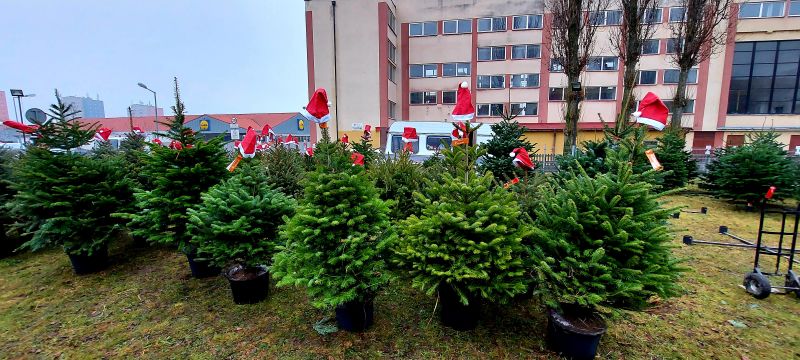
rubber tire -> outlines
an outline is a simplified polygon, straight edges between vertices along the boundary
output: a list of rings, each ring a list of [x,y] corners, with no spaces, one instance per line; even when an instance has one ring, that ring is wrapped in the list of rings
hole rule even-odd
[[[768,278],[761,274],[755,272],[751,272],[746,275],[743,282],[746,291],[750,294],[757,299],[764,299],[768,297],[771,293],[771,286]]]
[[[785,286],[788,287],[796,287],[800,288],[800,284],[795,283],[793,280],[787,279],[785,283]],[[798,290],[789,290],[792,292],[799,298],[800,298],[800,289],[796,289]]]

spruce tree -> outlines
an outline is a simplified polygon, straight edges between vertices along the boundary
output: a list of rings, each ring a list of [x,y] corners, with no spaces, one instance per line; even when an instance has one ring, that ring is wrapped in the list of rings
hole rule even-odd
[[[380,153],[373,148],[371,142],[371,134],[365,131],[363,135],[359,138],[359,142],[353,142],[351,145],[353,150],[358,153],[364,155],[364,164],[365,168],[370,169],[374,161],[380,157]]]
[[[0,147],[0,257],[11,254],[15,250],[24,242],[17,232],[12,231],[11,225],[14,223],[14,218],[5,207],[16,193],[10,186],[13,176],[13,168],[18,159],[17,155],[6,149]]]
[[[522,213],[513,195],[501,187],[493,186],[493,174],[478,175],[475,168],[476,146],[461,145],[443,150],[444,160],[451,167],[459,166],[457,171],[444,173],[440,181],[427,183],[425,193],[415,192],[414,196],[422,208],[421,216],[413,215],[400,223],[401,235],[394,249],[395,257],[398,266],[407,270],[412,278],[412,286],[432,295],[442,286],[451,286],[463,304],[482,299],[502,303],[526,291],[526,270],[524,260],[527,253],[522,241],[529,231],[529,226],[522,222]]]
[[[131,220],[130,227],[134,235],[144,238],[153,243],[175,245],[187,251],[192,251],[186,247],[191,237],[186,230],[188,220],[187,209],[199,203],[202,194],[227,176],[226,164],[227,158],[219,137],[206,141],[197,138],[192,130],[184,125],[184,106],[180,97],[177,80],[175,79],[175,104],[172,108],[175,114],[171,122],[167,123],[168,131],[159,135],[181,143],[180,149],[151,145],[149,155],[144,160],[142,175],[151,182],[151,188],[136,191],[136,204],[140,211],[127,215]]]
[[[301,196],[303,191],[302,181],[306,172],[304,161],[304,156],[295,150],[281,145],[275,145],[270,147],[256,157],[261,161],[266,173],[266,182],[275,189],[281,191],[285,194],[294,198]]]
[[[386,202],[391,210],[390,216],[393,221],[403,220],[413,213],[418,213],[419,208],[413,198],[413,193],[422,189],[426,175],[422,166],[412,161],[408,152],[402,151],[394,157],[380,158],[374,161],[367,175],[374,181],[380,198]]]
[[[486,149],[486,156],[482,159],[481,168],[484,171],[491,171],[497,181],[502,183],[519,176],[523,176],[524,170],[518,168],[513,165],[512,160],[509,156],[513,149],[523,147],[532,155],[534,154],[534,145],[525,139],[524,135],[525,129],[510,116],[505,115],[502,121],[491,125],[493,136],[490,140],[483,144]]]
[[[671,172],[664,175],[662,186],[666,189],[673,189],[682,187],[686,185],[696,173],[696,164],[689,151],[685,150],[685,135],[680,132],[683,130],[676,130],[668,129],[658,140],[658,147],[654,150],[657,157],[662,166]]]
[[[331,142],[327,129],[323,129],[323,139],[318,144],[313,157],[316,164],[316,170],[307,174],[304,193],[295,215],[290,218],[282,231],[282,237],[285,243],[274,257],[272,273],[278,281],[277,286],[305,286],[315,308],[335,307],[351,301],[370,301],[390,278],[382,254],[395,236],[389,220],[389,208],[378,197],[377,191],[360,166],[352,166],[348,153],[340,142]]]
[[[770,132],[748,134],[748,143],[739,147],[729,147],[716,150],[714,159],[708,166],[708,170],[703,179],[703,186],[716,196],[733,200],[753,203],[762,198],[770,186],[775,186],[777,190],[774,195],[774,199],[780,199],[790,197],[797,192],[797,188],[800,184],[800,168],[788,157],[783,144],[777,142],[778,133]]]

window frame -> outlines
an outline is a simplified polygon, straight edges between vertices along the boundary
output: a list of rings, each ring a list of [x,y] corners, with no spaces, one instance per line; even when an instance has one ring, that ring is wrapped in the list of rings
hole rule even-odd
[[[773,18],[777,18],[784,17],[787,12],[786,5],[787,1],[762,1],[760,2],[746,2],[740,3],[740,10],[737,18],[742,19],[752,19]],[[782,4],[781,6],[782,8],[781,15],[777,16],[764,16],[764,3],[777,4]],[[759,6],[758,16],[742,16],[741,7],[755,5],[753,4],[758,4]]]
[[[472,19],[451,19],[449,20],[442,20],[442,35],[453,35],[468,34],[472,33]],[[455,22],[456,30],[455,32],[447,32],[445,24],[449,22]],[[469,22],[469,31],[461,31],[460,26],[461,22]]]
[[[519,102],[515,103],[511,103],[509,109],[509,110],[513,115],[518,116],[538,116],[538,102]],[[532,114],[523,114],[519,113],[515,114],[513,109],[515,105],[519,106],[520,105],[525,105],[525,106],[521,108],[527,108],[528,104],[533,104],[535,108],[534,113]]]
[[[563,87],[550,87],[548,91],[548,101],[565,101],[566,93],[565,88]],[[555,90],[555,93],[560,94],[557,98],[553,98],[554,92]]]
[[[442,72],[441,77],[466,77],[471,76],[471,63],[465,62],[454,62],[450,63],[442,63]],[[447,75],[445,69],[446,65],[451,65],[455,66],[455,75]],[[461,74],[458,70],[464,68],[468,69],[466,74]]]
[[[552,72],[559,73],[563,73],[565,70],[563,64],[561,64],[561,60],[556,58],[550,58],[549,71]]]
[[[697,84],[699,80],[699,68],[691,68],[689,75],[687,79],[687,85]],[[662,83],[666,85],[675,85],[679,83],[679,78],[675,82],[667,81],[667,76],[668,72],[676,72],[678,77],[680,76],[680,69],[665,69],[662,76]],[[694,73],[694,82],[691,81],[692,73]]]
[[[397,104],[394,102],[390,100],[388,100],[388,118],[393,120],[396,119],[396,108]]]
[[[518,88],[522,89],[531,88],[538,88],[540,85],[541,76],[537,73],[520,73],[516,74],[510,74],[509,88]],[[530,82],[530,77],[535,77],[536,81],[535,80],[535,85],[521,86],[514,86],[514,78],[522,76],[526,76],[529,78],[525,82]]]
[[[642,44],[641,55],[644,56],[656,55],[660,54],[660,47],[661,39],[645,39]],[[645,50],[645,43],[648,42],[655,42],[656,44],[656,51],[653,53],[645,53],[644,48]]]
[[[536,59],[541,58],[541,44],[519,44],[511,46],[511,60],[519,60]],[[526,56],[521,58],[515,57],[515,48],[519,47],[525,47],[524,51]],[[535,56],[528,56],[531,49],[535,49]]]
[[[476,79],[476,89],[485,90],[493,90],[504,89],[506,88],[505,79],[505,75],[494,74],[496,75],[478,75]],[[488,77],[489,87],[480,87],[482,77],[484,78]],[[501,87],[494,87],[495,82],[493,81],[498,78],[502,79],[501,80]]]
[[[409,105],[436,105],[438,102],[438,91],[413,91],[409,93]],[[412,98],[413,94],[422,94],[421,103],[413,103]],[[432,94],[434,98],[433,102],[426,102]]]
[[[506,60],[507,56],[506,51],[506,47],[504,46],[481,46],[483,47],[478,47],[477,50],[476,57],[477,61],[502,61]],[[480,57],[480,53],[481,49],[489,49],[490,53],[490,59],[486,60],[482,60]],[[495,58],[494,56],[495,52],[494,49],[503,49],[503,58]]]
[[[395,64],[397,64],[396,57],[397,53],[397,49],[393,42],[392,41],[387,39],[388,46],[388,57],[391,62]]]
[[[441,142],[444,141],[447,143],[444,147],[451,147],[452,137],[448,135],[438,135],[430,134],[432,135],[427,135],[425,140],[426,150],[430,151],[434,151],[443,149]],[[436,148],[432,148],[429,140],[438,139],[440,140],[435,144],[437,144]]]
[[[409,37],[416,37],[437,36],[438,34],[438,22],[436,21],[427,21],[425,22],[415,22],[409,23]],[[435,30],[433,34],[427,34],[425,30],[426,28],[425,24],[432,24],[436,25],[434,26]],[[420,35],[414,35],[412,32],[412,27],[414,26],[417,25],[421,26],[421,31]]]
[[[653,85],[657,85],[658,83],[658,71],[656,70],[639,70],[637,71],[636,80],[636,85],[648,86]],[[653,77],[653,82],[651,83],[643,83],[641,82],[642,78],[641,74],[642,72],[655,73]]]
[[[591,23],[592,26],[617,26],[621,25],[622,19],[622,10],[614,9],[608,9],[604,10],[589,12],[588,17],[589,21],[593,21],[592,16],[595,14],[603,13],[603,19],[602,23]],[[619,13],[619,17],[616,18],[620,21],[617,23],[608,23],[608,13],[610,12]]]
[[[689,112],[685,107],[683,114],[686,115],[691,114],[695,114],[695,99],[686,99],[687,103],[688,104],[684,106],[688,108],[690,104],[691,105],[690,110]],[[667,106],[669,115],[670,114],[674,113],[673,112],[672,106],[673,100],[669,99],[661,101]]]
[[[663,23],[663,8],[659,7],[660,8],[650,9],[646,9],[644,10],[646,14],[643,14],[642,20],[642,24],[659,24]],[[654,18],[652,22],[648,20],[652,17],[646,15],[652,11],[655,10],[658,15],[657,17],[653,17]]]
[[[800,0],[790,0],[789,3],[788,17],[795,17],[800,16]],[[793,14],[792,12],[793,9],[797,12]]]
[[[583,90],[583,97],[582,101],[616,101],[616,97],[617,87],[615,86],[586,86]],[[597,98],[590,98],[587,94],[590,89],[597,89]],[[614,98],[603,98],[604,90],[611,90]]]
[[[426,64],[409,64],[409,79],[435,78],[439,77],[438,68],[438,64],[432,63]],[[422,76],[414,76],[412,73],[412,67],[416,66],[422,66]],[[434,75],[428,77],[427,72],[430,67],[433,67],[434,71]]]
[[[477,30],[478,33],[495,32],[500,32],[507,31],[508,27],[507,26],[507,18],[504,16],[500,17],[485,17],[477,19],[478,23]],[[490,19],[490,30],[481,30],[481,21],[485,21],[486,19]],[[502,20],[502,25],[503,23],[502,29],[497,29],[500,27],[495,25],[496,20]]]
[[[396,65],[390,61],[388,61],[388,78],[391,82],[397,84],[396,80],[397,74],[396,76],[397,69]]]
[[[526,15],[516,15],[512,16],[512,31],[534,30],[543,29],[543,14],[528,14]],[[516,27],[517,18],[521,18],[526,17],[526,27]],[[538,18],[538,22],[539,26],[537,27],[531,27],[530,25],[532,16]]]
[[[454,91],[446,90],[441,92],[442,94],[441,93],[442,104],[449,105],[451,105],[456,104],[457,96],[457,91]],[[445,99],[445,93],[452,93],[453,97],[452,95],[453,101],[451,102],[446,102]]]
[[[502,116],[504,109],[505,104],[501,103],[480,103],[476,105],[476,117],[498,117]],[[488,115],[481,115],[481,108],[487,106],[488,106]],[[493,111],[498,104],[500,108],[499,113],[494,116]]]
[[[391,9],[387,9],[388,11],[388,18],[387,20],[389,29],[396,35],[397,34],[396,27],[396,17]]]
[[[392,149],[392,153],[398,153],[404,149],[406,143],[402,139],[402,135],[391,135],[391,141],[390,145]],[[411,142],[412,148],[411,154],[415,154],[419,153],[419,141],[415,142]]]
[[[684,22],[686,18],[687,12],[687,11],[685,7],[671,7],[669,8],[668,19],[668,23],[677,23]],[[678,9],[682,9],[683,13],[680,18],[681,19],[675,20],[673,20],[673,11]]]
[[[590,56],[587,62],[586,69],[585,71],[602,72],[619,71],[619,57],[615,56]],[[600,58],[600,69],[589,69],[589,64],[593,61],[591,60],[596,58]],[[615,65],[613,69],[606,68],[607,58],[614,58]]]

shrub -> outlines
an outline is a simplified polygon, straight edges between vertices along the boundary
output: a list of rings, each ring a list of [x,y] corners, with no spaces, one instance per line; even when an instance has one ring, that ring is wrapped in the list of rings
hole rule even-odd
[[[11,226],[14,222],[14,218],[4,207],[12,200],[16,193],[10,185],[13,178],[13,168],[18,157],[15,153],[6,149],[0,148],[0,205],[0,231],[0,257],[10,254],[25,242],[18,232],[12,230]]]
[[[504,117],[503,121],[490,125],[494,135],[490,140],[483,144],[487,154],[482,160],[480,167],[482,171],[491,171],[497,181],[501,183],[518,176],[522,176],[524,170],[518,168],[513,165],[512,159],[509,155],[513,149],[521,147],[525,148],[531,155],[534,155],[534,145],[526,140],[524,136],[525,129],[515,121]]]
[[[271,271],[280,286],[292,285],[306,287],[314,307],[333,307],[352,301],[367,301],[374,297],[381,287],[390,280],[382,254],[394,236],[389,219],[389,208],[378,197],[377,191],[360,166],[351,166],[349,154],[339,142],[331,143],[326,129],[323,129],[323,138],[313,155],[318,168],[307,175],[304,193],[296,213],[283,228],[282,235],[285,245],[279,247],[280,252],[275,255]]]
[[[304,156],[295,150],[281,145],[276,145],[270,147],[259,156],[266,172],[266,182],[274,189],[282,191],[286,195],[296,198],[302,195],[303,190],[302,181],[306,171],[304,163]]]
[[[594,310],[598,306],[642,308],[652,296],[668,297],[677,294],[679,288],[676,282],[681,270],[671,252],[670,242],[672,237],[667,226],[667,218],[676,209],[665,209],[658,201],[660,194],[652,192],[653,170],[636,175],[627,161],[613,161],[610,165],[614,171],[592,177],[582,172],[565,180],[559,189],[547,185],[540,205],[536,210],[535,230],[529,240],[533,255],[536,287],[534,293],[539,295],[548,306],[555,308],[567,304]]]
[[[257,160],[251,160],[241,164],[235,171],[234,176],[213,187],[202,195],[202,203],[188,210],[189,222],[187,229],[192,237],[192,243],[197,249],[199,255],[209,259],[212,265],[222,267],[238,263],[246,269],[270,264],[278,239],[278,229],[284,222],[284,216],[290,216],[294,214],[295,201],[269,186]]]
[[[737,201],[745,201],[752,203],[762,198],[770,186],[775,186],[777,190],[774,196],[775,200],[792,196],[797,190],[800,174],[798,167],[788,156],[782,145],[776,141],[778,134],[771,132],[748,134],[748,143],[740,147],[731,147],[715,150],[715,157],[708,166],[703,185],[716,196]]]
[[[465,305],[480,298],[495,302],[504,302],[513,296],[526,291],[526,274],[524,261],[526,250],[521,241],[530,229],[521,220],[522,213],[512,194],[501,187],[494,186],[491,173],[480,176],[474,173],[474,160],[461,162],[473,150],[471,146],[443,150],[446,163],[461,163],[462,171],[443,174],[441,182],[428,182],[425,195],[415,192],[416,199],[423,208],[420,216],[413,215],[400,223],[401,237],[394,249],[396,264],[408,270],[412,278],[412,286],[432,295],[443,284],[451,286]]]
[[[667,130],[658,140],[658,147],[654,150],[657,157],[662,166],[670,172],[664,174],[662,186],[666,189],[673,189],[685,186],[696,174],[696,161],[691,157],[691,153],[685,149],[686,144],[684,134],[678,132],[673,130]]]
[[[384,158],[375,160],[368,172],[368,176],[373,179],[380,198],[385,201],[391,210],[390,217],[394,220],[401,220],[406,218],[410,215],[419,211],[413,198],[413,192],[420,191],[426,177],[425,171],[422,166],[412,161],[408,152],[401,152],[394,157]]]

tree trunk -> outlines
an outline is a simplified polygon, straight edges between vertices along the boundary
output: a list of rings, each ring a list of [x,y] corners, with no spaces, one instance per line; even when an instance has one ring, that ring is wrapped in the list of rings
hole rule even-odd
[[[579,106],[580,98],[580,94],[571,90],[570,84],[578,80],[577,77],[574,79],[568,78],[568,85],[565,89],[565,94],[567,103],[566,105],[563,154],[575,155],[577,150],[577,135],[578,131],[577,126],[580,116],[580,110]]]
[[[623,78],[623,88],[622,107],[617,119],[617,128],[619,129],[623,125],[629,122],[630,117],[633,110],[633,106],[634,102],[633,97],[633,91],[636,85],[636,76],[637,74],[638,56],[635,61],[626,61],[624,66],[625,66]]]
[[[684,112],[684,108],[687,103],[686,98],[686,89],[689,72],[692,68],[685,68],[681,67],[679,75],[679,79],[673,100],[671,120],[669,126],[671,130],[682,130],[682,117]]]

